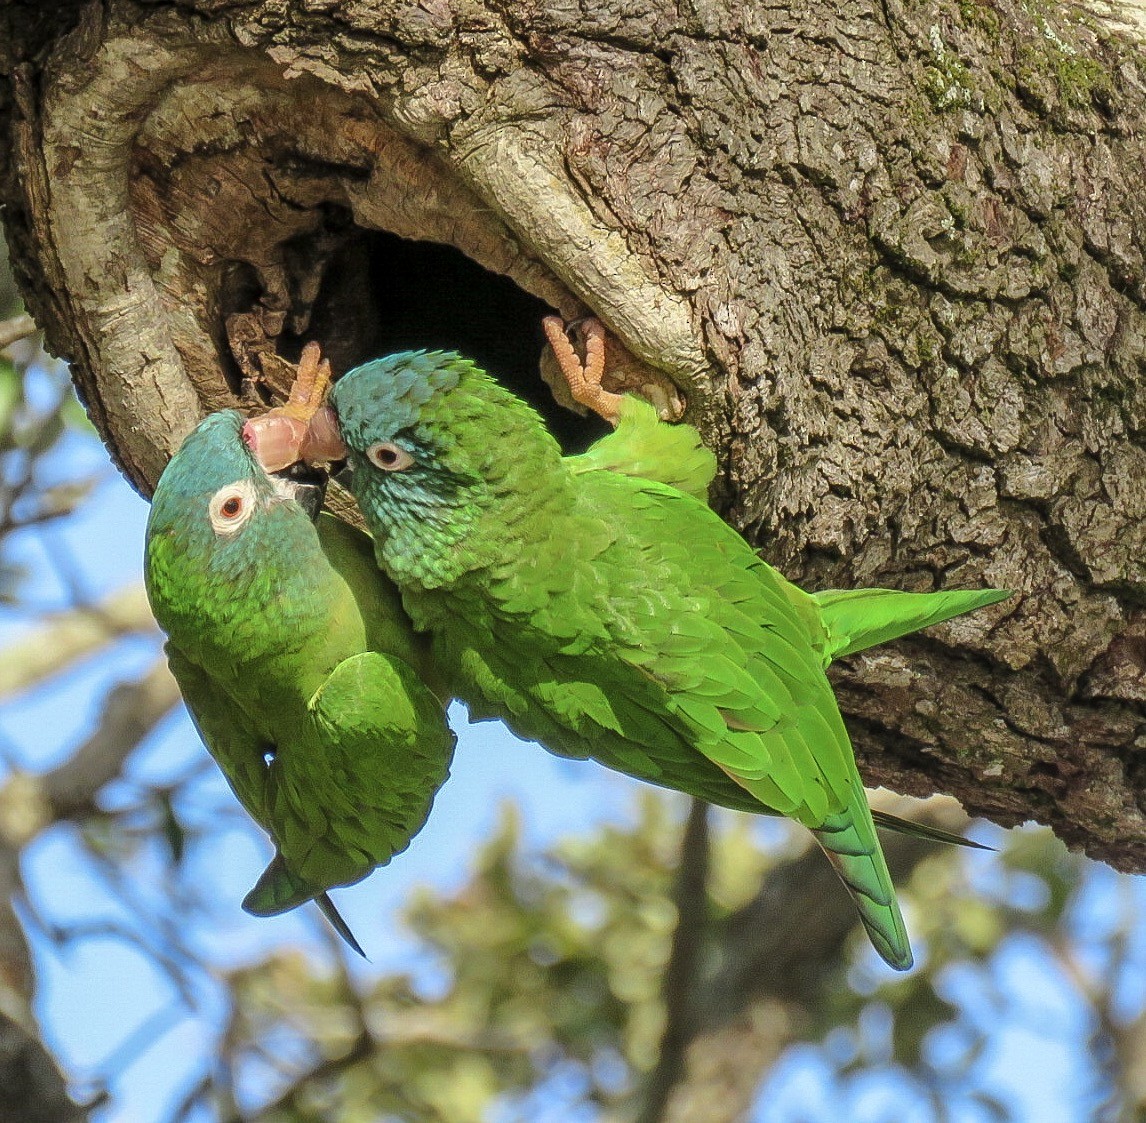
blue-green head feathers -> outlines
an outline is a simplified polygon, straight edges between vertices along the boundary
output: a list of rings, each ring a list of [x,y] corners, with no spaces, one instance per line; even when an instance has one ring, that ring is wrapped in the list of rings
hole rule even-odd
[[[149,532],[160,532],[173,528],[186,527],[192,519],[193,512],[201,510],[205,517],[210,497],[225,485],[242,480],[250,480],[260,494],[269,495],[274,491],[274,485],[257,463],[241,436],[244,419],[238,411],[226,410],[210,414],[188,435],[163,472],[154,493],[149,521]]]
[[[464,545],[477,520],[499,508],[504,517],[506,495],[524,496],[538,484],[539,459],[557,464],[561,452],[536,413],[473,363],[455,352],[400,352],[348,371],[334,386],[330,398],[353,472],[352,488],[375,539],[383,567],[414,572],[429,585],[448,581],[464,570],[481,566],[485,553],[476,545],[469,552]]]
[[[483,484],[479,472],[458,443],[451,425],[440,423],[444,399],[456,393],[465,381],[487,377],[472,363],[455,352],[400,352],[358,366],[335,383],[330,396],[353,474],[352,487],[372,532],[380,538],[395,530],[394,524],[418,524],[454,542],[464,530],[464,510],[471,504],[472,492]],[[388,455],[400,455],[407,467],[391,471],[378,467],[379,446],[385,446]]]
[[[477,371],[474,365],[455,352],[412,351],[392,354],[366,363],[348,372],[332,388],[330,401],[339,418],[340,430],[345,441],[355,448],[364,448],[376,441],[393,439],[401,431],[414,428],[422,419],[423,410],[436,393],[452,390],[458,386],[462,374]]]
[[[187,437],[161,476],[154,495],[147,530],[146,582],[157,619],[169,634],[177,616],[191,616],[209,601],[223,605],[239,603],[239,592],[268,588],[285,575],[275,571],[303,565],[302,554],[319,548],[317,533],[306,511],[293,498],[293,485],[266,475],[240,436],[244,419],[237,411],[229,410],[211,414]]]

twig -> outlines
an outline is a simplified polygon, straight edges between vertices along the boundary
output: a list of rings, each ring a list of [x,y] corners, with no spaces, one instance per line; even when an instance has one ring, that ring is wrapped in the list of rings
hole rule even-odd
[[[693,995],[697,985],[698,960],[708,918],[707,881],[709,869],[708,804],[693,798],[682,838],[681,855],[673,896],[678,918],[662,983],[666,1017],[657,1063],[646,1081],[643,1103],[635,1123],[658,1123],[663,1117],[673,1088],[683,1075],[685,1051],[695,1032],[696,1022]]]
[[[77,1104],[68,1097],[65,1081],[55,1061],[28,1028],[0,1013],[0,1118],[7,1120],[36,1120],[42,1123],[80,1123],[89,1119],[88,1109]]]
[[[34,335],[38,329],[32,317],[25,313],[0,322],[0,349],[4,349],[16,342]]]
[[[66,948],[74,942],[97,939],[115,939],[135,948],[144,956],[149,958],[165,970],[186,1008],[196,1009],[195,997],[189,985],[182,975],[183,968],[176,958],[155,947],[145,934],[117,921],[95,921],[65,926],[46,926],[41,918],[36,921],[53,942],[61,948]],[[141,912],[134,901],[127,900],[117,892],[117,897],[133,912]],[[185,949],[179,948],[180,953],[185,955]]]
[[[96,851],[88,849],[95,870],[103,879],[109,892],[125,911],[139,919],[141,930],[138,935],[125,928],[121,938],[137,944],[166,975],[171,985],[189,1010],[199,1009],[200,1002],[190,979],[192,969],[205,970],[184,939],[184,925],[153,909],[137,894],[117,863]]]
[[[223,1123],[252,1123],[264,1119],[271,1119],[294,1108],[301,1094],[312,1084],[327,1080],[371,1056],[376,1046],[369,1034],[361,1034],[347,1051],[338,1056],[320,1061],[300,1076],[277,1098],[264,1106],[254,1115],[246,1118],[238,1113],[233,1113],[224,1119]]]
[[[0,538],[9,533],[26,529],[46,526],[74,513],[75,507],[69,508],[44,508],[26,515],[18,516],[13,515],[9,512],[0,522]]]
[[[172,1002],[159,1009],[146,1018],[133,1030],[95,1067],[101,1074],[100,1082],[107,1085],[115,1083],[117,1077],[133,1064],[167,1033],[181,1023],[187,1016],[184,1004]]]
[[[180,699],[178,688],[164,660],[161,656],[142,679],[116,686],[105,700],[98,727],[78,748],[69,759],[42,777],[42,791],[55,819],[68,818],[92,809],[96,795],[103,786],[118,775],[126,759]]]
[[[87,582],[74,553],[63,541],[52,526],[47,526],[38,533],[41,544],[67,596],[69,606],[78,609],[92,606],[95,598],[88,591]]]
[[[115,593],[97,605],[77,607],[49,617],[35,629],[27,633],[0,652],[0,698],[31,687],[105,645],[109,640],[128,633],[152,631],[155,626],[142,586],[133,586]]]
[[[196,1081],[193,1085],[175,1105],[167,1123],[183,1123],[201,1102],[206,1100],[212,1089],[212,1080],[209,1075],[205,1075]]]
[[[358,990],[350,973],[347,961],[347,947],[342,939],[329,924],[323,921],[320,930],[320,935],[328,949],[331,960],[337,970],[344,1003],[353,1011],[356,1029],[360,1035],[367,1036],[371,1035],[366,1006],[363,997]]]
[[[33,488],[39,459],[56,443],[59,433],[57,421],[64,400],[61,393],[54,406],[29,424],[27,430],[21,434],[17,447],[5,449],[7,456],[18,458],[19,470],[12,473],[9,463],[5,465],[6,474],[12,476],[0,485],[0,537],[22,526],[46,521],[58,512],[52,511],[40,519],[36,513],[18,518],[14,514],[15,508]],[[10,419],[3,436],[5,445],[10,444],[14,430]]]

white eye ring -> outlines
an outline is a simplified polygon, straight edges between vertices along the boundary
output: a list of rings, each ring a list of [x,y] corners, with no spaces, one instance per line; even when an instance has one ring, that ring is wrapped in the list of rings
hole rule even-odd
[[[389,472],[406,470],[416,462],[410,453],[393,442],[384,441],[375,443],[366,449],[366,456],[373,465],[382,470]]]
[[[248,480],[240,480],[220,488],[212,497],[209,504],[209,517],[212,528],[217,535],[229,536],[237,532],[248,520],[255,510],[256,496],[253,482]]]

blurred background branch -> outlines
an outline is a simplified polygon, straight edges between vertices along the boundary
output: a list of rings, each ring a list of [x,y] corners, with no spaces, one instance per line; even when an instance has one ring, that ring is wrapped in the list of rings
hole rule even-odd
[[[85,1123],[90,1117],[89,1110],[73,1102],[67,1093],[66,1083],[53,1058],[27,1026],[0,1012],[0,1118],[25,1123]]]
[[[77,661],[97,653],[111,641],[129,633],[157,633],[142,585],[130,585],[95,605],[81,604],[64,611],[45,615],[40,623],[0,650],[0,699],[36,685],[52,675],[59,674]]]

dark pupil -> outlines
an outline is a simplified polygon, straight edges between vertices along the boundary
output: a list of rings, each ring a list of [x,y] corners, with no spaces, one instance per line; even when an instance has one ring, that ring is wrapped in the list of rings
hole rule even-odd
[[[232,518],[239,514],[242,506],[241,500],[237,497],[230,497],[222,506],[222,512],[227,518]]]
[[[378,449],[378,458],[384,464],[391,465],[397,462],[398,458],[398,452],[394,448],[385,447]]]

